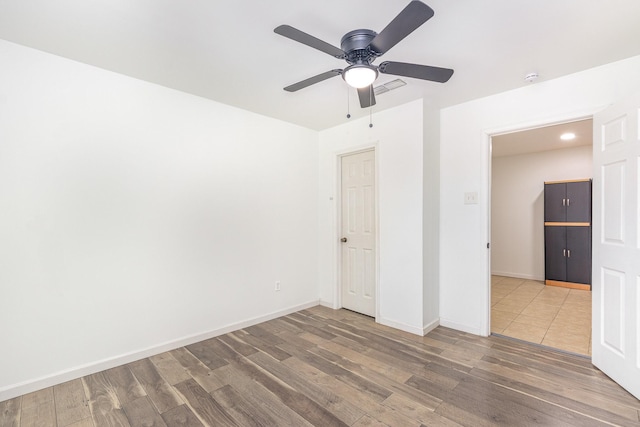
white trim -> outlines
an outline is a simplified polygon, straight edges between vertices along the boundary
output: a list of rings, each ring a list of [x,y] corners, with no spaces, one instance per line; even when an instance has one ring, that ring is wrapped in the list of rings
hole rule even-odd
[[[451,321],[441,318],[440,323],[441,326],[472,334],[480,336],[485,336],[485,337],[490,335],[490,333],[484,334],[482,332],[478,327],[459,323]]]
[[[421,336],[424,336],[424,328],[420,328],[391,320],[383,318],[379,318],[378,323],[387,326],[410,333]]]
[[[424,336],[425,336],[430,332],[436,328],[440,325],[440,320],[438,319],[436,319],[423,327],[422,334]]]
[[[564,113],[539,119],[531,120],[514,124],[500,126],[489,128],[484,130],[484,133],[490,137],[497,136],[510,133],[536,129],[542,127],[553,126],[555,125],[569,123],[582,120],[591,119],[594,114],[607,106],[600,106],[598,107],[582,109],[569,113]]]
[[[335,302],[320,300],[319,305],[332,309],[336,310],[339,309],[339,308]]]
[[[0,388],[0,402],[29,393],[109,369],[178,348],[261,323],[302,310],[317,306],[320,301],[314,300],[261,316],[256,317],[221,327],[217,329],[185,337],[141,350],[90,363],[72,368],[42,377]]]
[[[483,144],[487,144],[482,152],[486,157],[482,163],[486,166],[488,171],[487,175],[483,177],[484,187],[486,190],[486,211],[484,212],[486,224],[485,231],[486,235],[484,241],[488,243],[484,250],[484,254],[486,254],[485,263],[485,282],[488,287],[488,291],[485,295],[483,307],[485,312],[483,318],[480,329],[480,334],[484,336],[490,335],[491,331],[491,211],[492,161],[492,142],[491,135],[484,134]]]

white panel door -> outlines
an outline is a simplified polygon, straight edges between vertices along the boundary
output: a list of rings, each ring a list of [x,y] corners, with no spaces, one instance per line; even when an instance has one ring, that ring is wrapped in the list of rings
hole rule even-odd
[[[342,225],[341,246],[341,291],[342,307],[371,316],[375,316],[376,274],[376,261],[375,244],[376,226],[375,203],[375,152],[371,150],[341,157],[341,221]]]
[[[635,396],[640,399],[640,179],[638,170],[640,163],[640,94],[632,98],[619,102],[594,116],[594,168],[593,191],[593,280],[592,288],[593,317],[592,363]]]

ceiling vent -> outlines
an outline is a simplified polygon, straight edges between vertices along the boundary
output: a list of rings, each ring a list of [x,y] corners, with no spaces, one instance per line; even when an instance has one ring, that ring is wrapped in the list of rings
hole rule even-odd
[[[395,79],[384,84],[376,87],[374,87],[374,94],[377,95],[385,93],[389,91],[406,85],[406,82],[400,79]]]

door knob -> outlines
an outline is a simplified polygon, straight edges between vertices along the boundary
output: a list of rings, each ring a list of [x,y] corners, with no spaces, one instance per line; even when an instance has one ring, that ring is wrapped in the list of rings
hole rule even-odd
[[[346,243],[347,242],[347,238],[346,237],[343,237],[339,240],[343,243]]]

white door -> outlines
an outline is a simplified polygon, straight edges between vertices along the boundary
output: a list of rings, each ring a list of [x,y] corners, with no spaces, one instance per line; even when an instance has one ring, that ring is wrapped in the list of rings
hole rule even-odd
[[[632,98],[619,102],[594,116],[594,164],[593,197],[593,283],[592,291],[593,312],[593,322],[592,363],[635,396],[640,399],[640,211],[639,203],[640,189],[639,165],[640,161],[639,119],[640,111],[640,94]]]
[[[375,152],[371,150],[341,157],[341,164],[341,258],[341,293],[342,307],[371,316],[375,316],[376,272],[375,236],[376,228],[375,201]]]

